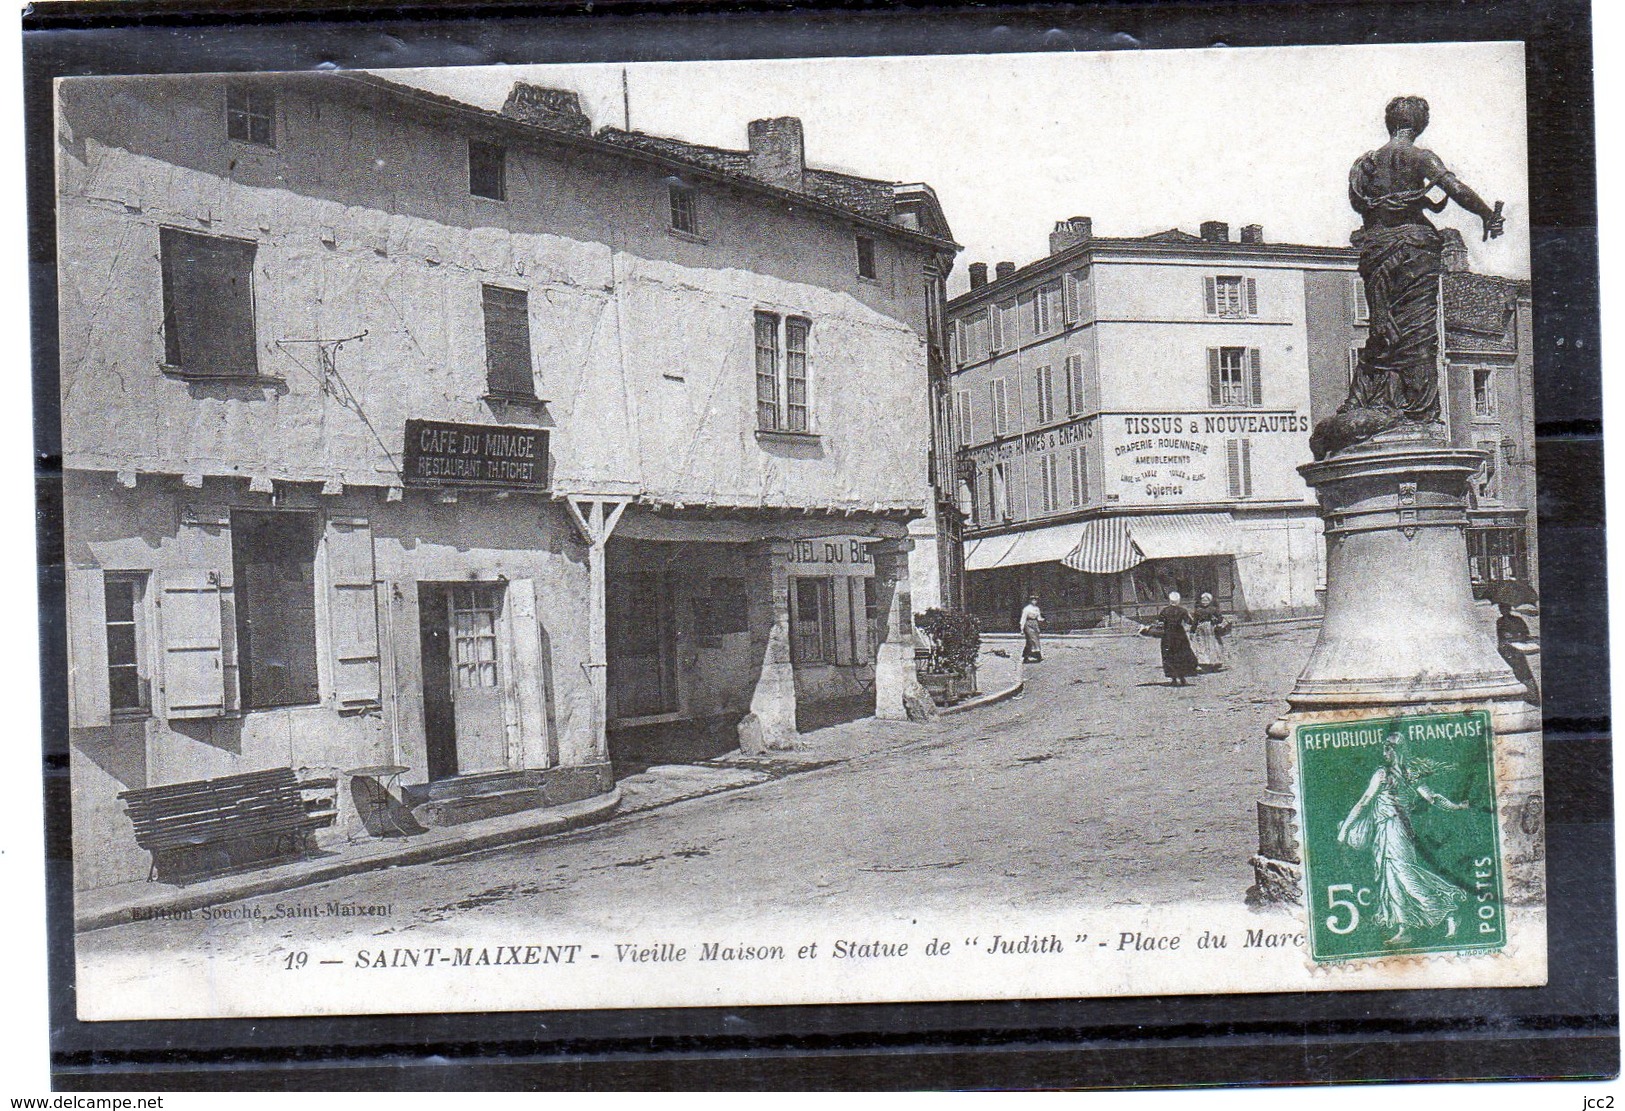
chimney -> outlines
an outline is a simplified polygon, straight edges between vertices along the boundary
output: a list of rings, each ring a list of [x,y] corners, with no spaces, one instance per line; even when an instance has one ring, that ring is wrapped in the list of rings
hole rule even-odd
[[[1057,254],[1069,248],[1092,238],[1092,218],[1082,216],[1074,216],[1056,223],[1050,235],[1049,241],[1051,254]]]
[[[591,121],[581,108],[578,93],[569,90],[544,87],[517,81],[513,86],[501,111],[502,115],[536,126],[581,135],[591,135]]]
[[[1240,242],[1245,245],[1262,245],[1264,241],[1262,225],[1257,224],[1250,224],[1243,227],[1240,232]]]
[[[1203,221],[1200,226],[1200,238],[1204,241],[1212,243],[1229,243],[1229,227],[1227,223],[1218,221]]]
[[[1470,270],[1470,258],[1461,232],[1457,229],[1448,227],[1439,229],[1444,241],[1442,252],[1443,268],[1445,272],[1465,272]]]
[[[751,121],[748,126],[749,175],[762,182],[781,189],[798,192],[804,189],[805,156],[802,123],[798,117],[789,116]]]
[[[988,271],[987,264],[982,262],[968,264],[969,289],[975,290],[987,284],[988,278]]]
[[[1005,261],[997,262],[995,269],[995,281],[1001,281],[1012,275],[1017,268],[1013,262]]]

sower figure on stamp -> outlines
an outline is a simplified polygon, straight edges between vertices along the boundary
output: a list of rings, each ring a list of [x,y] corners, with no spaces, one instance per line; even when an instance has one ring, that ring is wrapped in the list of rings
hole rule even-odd
[[[1334,417],[1320,423],[1310,442],[1317,459],[1405,423],[1430,426],[1441,421],[1438,379],[1438,303],[1443,240],[1425,213],[1443,211],[1451,199],[1481,219],[1485,241],[1503,234],[1502,204],[1490,205],[1450,171],[1436,154],[1415,144],[1429,120],[1428,104],[1422,97],[1403,96],[1392,99],[1384,114],[1390,142],[1356,160],[1349,174],[1349,200],[1364,223],[1350,238],[1361,251],[1359,271],[1365,287],[1370,317],[1369,334],[1348,397]],[[1446,194],[1435,201],[1429,197],[1435,186]]]
[[[1386,942],[1395,946],[1411,941],[1407,929],[1427,929],[1449,920],[1449,935],[1456,934],[1455,912],[1467,899],[1466,892],[1428,867],[1420,853],[1409,813],[1422,802],[1447,811],[1467,810],[1468,803],[1449,800],[1422,782],[1425,777],[1445,768],[1427,759],[1407,759],[1403,735],[1395,731],[1384,740],[1382,763],[1373,773],[1367,787],[1339,827],[1337,841],[1356,851],[1369,851],[1377,886],[1375,920],[1381,926],[1397,930]]]

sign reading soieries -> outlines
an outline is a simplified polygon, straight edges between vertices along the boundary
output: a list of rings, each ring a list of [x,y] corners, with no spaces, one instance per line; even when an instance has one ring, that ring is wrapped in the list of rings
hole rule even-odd
[[[403,471],[406,485],[417,487],[467,486],[513,489],[546,489],[548,432],[542,429],[499,426],[489,426],[411,419],[405,422]]]
[[[1371,719],[1299,726],[1295,731],[1301,806],[1301,843],[1311,956],[1319,962],[1504,948],[1507,938],[1490,719],[1486,711]]]

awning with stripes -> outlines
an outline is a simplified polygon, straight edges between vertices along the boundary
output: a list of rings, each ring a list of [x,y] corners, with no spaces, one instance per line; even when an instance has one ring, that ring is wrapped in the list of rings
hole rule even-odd
[[[999,567],[1063,561],[1078,545],[1079,524],[1074,523],[1047,527],[973,541],[966,549],[965,566],[967,571],[984,570]]]
[[[1081,572],[1096,574],[1114,574],[1128,569],[1141,562],[1142,557],[1131,542],[1127,520],[1118,516],[1084,522],[1075,549],[1061,560],[1068,567]]]
[[[1130,538],[1145,559],[1155,559],[1221,555],[1237,555],[1242,553],[1240,535],[1230,514],[1219,512],[1185,514],[1169,514],[1126,518]]]
[[[1124,517],[1116,516],[975,540],[966,546],[965,569],[969,571],[1057,561],[1074,570],[1094,574],[1115,574],[1129,569],[1148,559],[1243,554],[1238,529],[1229,513],[1195,513]]]

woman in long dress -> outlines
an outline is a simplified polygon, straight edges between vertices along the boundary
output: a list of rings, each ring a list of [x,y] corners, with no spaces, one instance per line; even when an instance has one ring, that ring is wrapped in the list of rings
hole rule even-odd
[[[1159,612],[1160,633],[1154,634],[1148,629],[1141,631],[1149,635],[1160,635],[1162,667],[1172,686],[1186,686],[1188,677],[1198,674],[1199,666],[1187,633],[1192,620],[1190,613],[1181,605],[1181,596],[1176,590],[1168,595],[1168,604]]]
[[[1375,770],[1366,789],[1339,827],[1338,841],[1357,851],[1370,851],[1377,886],[1374,919],[1380,927],[1397,931],[1385,943],[1395,946],[1410,941],[1408,929],[1429,929],[1450,918],[1467,899],[1465,891],[1422,864],[1409,813],[1423,802],[1451,812],[1467,809],[1467,802],[1453,802],[1429,788],[1422,779],[1443,767],[1425,759],[1406,760],[1402,735],[1392,732],[1383,745],[1383,764]]]
[[[1230,628],[1221,610],[1217,606],[1211,593],[1203,592],[1193,612],[1189,639],[1200,668],[1217,671],[1227,665],[1228,660],[1224,639]]]

